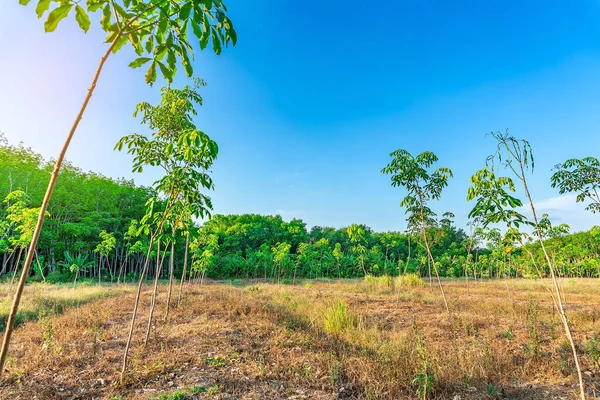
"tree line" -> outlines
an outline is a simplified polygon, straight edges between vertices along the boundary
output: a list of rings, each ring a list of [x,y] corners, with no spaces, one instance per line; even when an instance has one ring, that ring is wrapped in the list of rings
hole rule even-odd
[[[413,232],[375,232],[367,226],[357,224],[341,228],[315,226],[309,229],[300,218],[286,222],[280,216],[244,215],[215,215],[201,226],[191,225],[189,242],[183,237],[174,244],[174,275],[181,278],[187,246],[192,274],[216,279],[235,278],[258,278],[288,281],[297,278],[351,278],[372,275],[397,275],[405,272],[428,276],[431,268],[422,236]],[[150,242],[150,236],[136,232],[146,212],[146,203],[157,194],[154,190],[123,179],[116,180],[82,170],[67,162],[57,184],[53,201],[49,206],[45,229],[38,244],[32,279],[45,279],[51,282],[90,279],[116,282],[135,279],[141,274]],[[549,275],[539,241],[526,240],[524,244],[532,253],[537,265],[543,266],[539,272],[535,269],[528,254],[514,236],[506,235],[498,228],[469,227],[467,232],[454,226],[453,213],[445,213],[439,218],[429,222],[426,231],[435,265],[442,277],[469,277],[473,279],[505,277],[536,277]],[[0,137],[0,256],[1,264],[0,275],[12,278],[31,239],[31,233],[43,195],[43,189],[51,170],[51,165],[35,152],[21,145],[13,146]],[[600,227],[595,227],[586,232],[571,233],[567,224],[552,226],[548,215],[541,219],[545,239],[560,276],[569,277],[600,277]],[[157,270],[158,245],[154,244],[150,253],[149,275],[154,276]],[[172,250],[165,248],[167,260]],[[159,201],[158,207],[166,206]]]

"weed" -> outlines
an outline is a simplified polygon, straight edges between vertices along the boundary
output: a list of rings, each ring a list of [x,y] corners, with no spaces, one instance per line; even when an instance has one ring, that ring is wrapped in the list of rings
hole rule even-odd
[[[512,330],[512,327],[510,326],[503,332],[503,336],[507,341],[511,341],[515,336]]]
[[[486,392],[488,396],[492,399],[496,399],[501,397],[502,395],[502,390],[498,389],[497,387],[490,383],[486,385]]]
[[[416,338],[416,350],[420,365],[419,370],[412,381],[412,385],[416,387],[416,393],[419,398],[425,400],[432,390],[435,382],[435,377],[431,367],[429,358],[427,354],[427,348],[415,322],[413,320],[413,331]]]
[[[347,308],[346,302],[342,300],[338,300],[326,309],[323,318],[324,329],[327,333],[334,334],[339,334],[346,330],[354,325],[356,319],[355,315],[348,311]]]
[[[216,395],[220,393],[220,387],[217,385],[212,385],[206,389],[206,394],[209,395]]]
[[[597,334],[595,332],[592,337],[585,342],[585,353],[596,366],[600,368],[600,340]]]
[[[218,356],[214,356],[216,357],[208,357],[204,359],[205,362],[210,365],[214,367],[219,368],[224,367],[226,364],[226,360],[224,357]]]

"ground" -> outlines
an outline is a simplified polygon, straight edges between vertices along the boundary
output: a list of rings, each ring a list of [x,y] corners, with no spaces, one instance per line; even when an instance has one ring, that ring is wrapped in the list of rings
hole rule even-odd
[[[156,315],[147,347],[144,341],[151,287],[144,288],[128,371],[120,380],[120,369],[135,293],[134,286],[53,287],[40,285],[28,288],[23,297],[31,310],[43,309],[37,315],[31,311],[15,332],[8,361],[0,382],[1,399],[362,399],[384,399],[423,398],[423,394],[432,399],[576,399],[577,379],[572,356],[550,296],[540,281],[520,280],[468,282],[445,281],[450,313],[446,311],[437,285],[413,286],[384,279],[371,279],[367,281],[307,282],[293,286],[248,282],[235,286],[219,283],[185,285],[183,301],[171,310],[168,322],[164,322],[166,286],[161,286]],[[586,390],[592,399],[600,386],[598,362],[600,355],[600,286],[595,280],[562,280],[570,319],[584,372]],[[0,319],[9,302],[0,303]]]

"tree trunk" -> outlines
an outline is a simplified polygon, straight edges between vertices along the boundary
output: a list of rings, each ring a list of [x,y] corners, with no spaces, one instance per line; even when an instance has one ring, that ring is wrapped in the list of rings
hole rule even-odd
[[[17,257],[14,262],[14,268],[10,284],[8,293],[12,292],[12,288],[14,283],[14,280],[16,276],[19,266],[20,259],[22,254],[23,248],[19,248],[19,250],[17,256]]]
[[[556,291],[556,296],[557,300],[556,304],[557,310],[560,314],[567,338],[570,344],[574,359],[579,381],[580,396],[581,400],[585,400],[586,398],[582,375],[582,373],[576,348],[567,317],[562,301],[559,286],[555,275],[553,266],[545,246],[542,233],[540,229],[535,208],[526,182],[524,168],[522,162],[519,161],[520,168],[525,192],[530,204],[538,238],[543,252],[549,267],[554,287]]]
[[[138,284],[132,317],[128,337],[125,348],[124,353],[121,372],[121,380],[122,382],[127,365],[128,357],[128,353],[131,343],[139,302],[140,297],[144,279],[148,266],[150,262],[150,256],[154,239],[154,235],[152,235],[150,239],[149,247],[143,269],[142,269],[140,277]]]
[[[169,285],[167,299],[166,310],[164,320],[164,322],[167,322],[168,320],[172,290],[173,283],[174,263],[174,239],[171,243],[171,251],[169,263]]]
[[[185,280],[187,268],[188,259],[189,243],[189,231],[186,236],[186,241],[184,259],[184,264],[181,281],[180,283],[178,299],[177,305],[181,304],[183,285]]]
[[[154,311],[156,302],[158,283],[164,260],[164,258],[166,255],[166,248],[168,247],[168,243],[166,244],[164,254],[162,258],[160,256],[160,240],[158,246],[156,266],[156,271],[155,275],[154,288],[152,296],[151,303],[148,320],[148,324],[146,333],[145,338],[144,345],[147,345],[149,338],[153,316]]]

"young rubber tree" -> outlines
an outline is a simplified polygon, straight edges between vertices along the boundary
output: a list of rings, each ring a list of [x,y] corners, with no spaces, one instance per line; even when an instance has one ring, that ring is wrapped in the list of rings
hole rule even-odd
[[[111,276],[111,283],[113,279],[113,275],[112,271],[108,262],[108,258],[109,254],[113,251],[116,245],[116,239],[113,233],[109,233],[103,230],[99,234],[101,241],[97,246],[94,251],[99,254],[100,257],[98,267],[98,276],[99,282],[101,281],[102,271],[102,267],[103,261],[106,261],[108,266],[109,272]]]
[[[193,87],[187,85],[182,89],[163,88],[160,105],[154,106],[147,103],[140,103],[137,107],[136,116],[141,113],[143,122],[152,132],[151,139],[138,133],[123,137],[115,146],[118,151],[127,148],[128,153],[133,155],[133,172],[142,172],[145,167],[161,167],[165,175],[154,183],[153,187],[166,206],[160,212],[154,211],[153,202],[149,205],[149,211],[141,221],[147,231],[152,233],[151,238],[162,235],[165,228],[175,239],[176,230],[187,231],[192,218],[209,216],[212,205],[210,198],[202,193],[201,189],[214,189],[212,178],[208,172],[217,156],[218,146],[208,135],[198,129],[192,119],[196,115],[195,106],[202,104],[202,99],[198,92],[199,88],[205,85],[203,81],[197,79]],[[123,359],[122,374],[126,369],[129,349],[131,342],[141,290],[147,267],[147,261],[139,281],[129,334]],[[172,284],[172,264],[171,264],[169,292],[170,296]]]
[[[413,226],[419,224],[421,233],[429,264],[433,266],[447,312],[450,312],[444,289],[441,281],[439,272],[432,253],[427,235],[427,227],[432,225],[432,220],[435,214],[429,207],[429,203],[433,200],[440,200],[443,189],[448,185],[448,180],[454,176],[449,168],[438,168],[432,171],[432,167],[439,159],[434,153],[427,151],[415,156],[402,148],[391,153],[392,161],[380,171],[391,176],[392,187],[401,187],[405,189],[407,194],[400,203],[400,207],[405,207],[409,225]]]
[[[290,254],[291,244],[286,242],[281,243],[277,243],[271,250],[273,255],[273,261],[276,268],[277,274],[277,283],[280,279],[282,274],[283,269],[287,264],[289,260]]]
[[[365,260],[367,255],[366,240],[366,232],[364,227],[360,225],[356,224],[352,224],[346,231],[348,235],[349,239],[352,244],[352,250],[355,255],[359,265],[362,269],[365,277],[367,273],[365,266]]]
[[[34,232],[37,216],[39,212],[39,208],[30,208],[30,198],[23,190],[16,190],[9,193],[3,202],[7,205],[7,213],[6,218],[7,232],[12,232],[11,236],[7,236],[9,245],[13,248],[13,252],[17,250],[17,259],[13,262],[14,268],[9,289],[9,293],[12,289],[23,251],[27,248],[31,241],[32,236]],[[43,277],[43,272],[40,267],[40,272]],[[49,216],[48,211],[45,216]]]
[[[505,168],[513,173],[516,178],[521,182],[532,213],[532,224],[541,247],[542,252],[549,268],[554,289],[555,305],[560,316],[565,332],[565,334],[570,344],[574,359],[579,381],[580,396],[582,400],[585,400],[585,392],[582,375],[576,348],[562,298],[553,263],[545,244],[544,237],[528,185],[527,179],[528,173],[533,173],[535,164],[532,147],[527,140],[522,139],[518,139],[510,135],[508,130],[504,133],[499,132],[490,134],[497,141],[497,148],[495,154],[489,157],[487,161],[488,166],[494,171],[496,161]]]
[[[107,47],[99,62],[86,95],[57,158],[39,212],[36,224],[26,257],[21,278],[14,297],[6,326],[0,357],[0,375],[2,372],[23,290],[36,249],[50,200],[67,151],[74,135],[92,97],[105,64],[110,55],[117,52],[123,48],[131,46],[138,57],[128,65],[134,69],[149,63],[146,75],[146,82],[150,84],[156,82],[158,69],[170,84],[176,74],[178,62],[182,65],[187,75],[192,77],[193,37],[199,42],[199,47],[204,50],[212,41],[212,49],[216,54],[220,54],[223,46],[235,45],[237,41],[237,34],[227,14],[227,8],[222,0],[91,0],[84,1],[74,0],[37,0],[36,11],[39,18],[46,16],[44,27],[46,32],[54,32],[60,22],[71,15],[85,33],[89,30],[93,21],[99,20],[99,27],[107,34],[106,39]],[[90,18],[90,14],[101,14],[101,19]],[[23,5],[28,5],[32,0],[18,0]]]
[[[566,161],[562,164],[558,164],[555,168],[555,172],[551,178],[552,187],[558,188],[560,194],[571,193],[577,193],[576,202],[583,202],[588,201],[586,209],[594,213],[600,212],[600,161],[592,157],[587,157],[582,159],[573,158]]]

